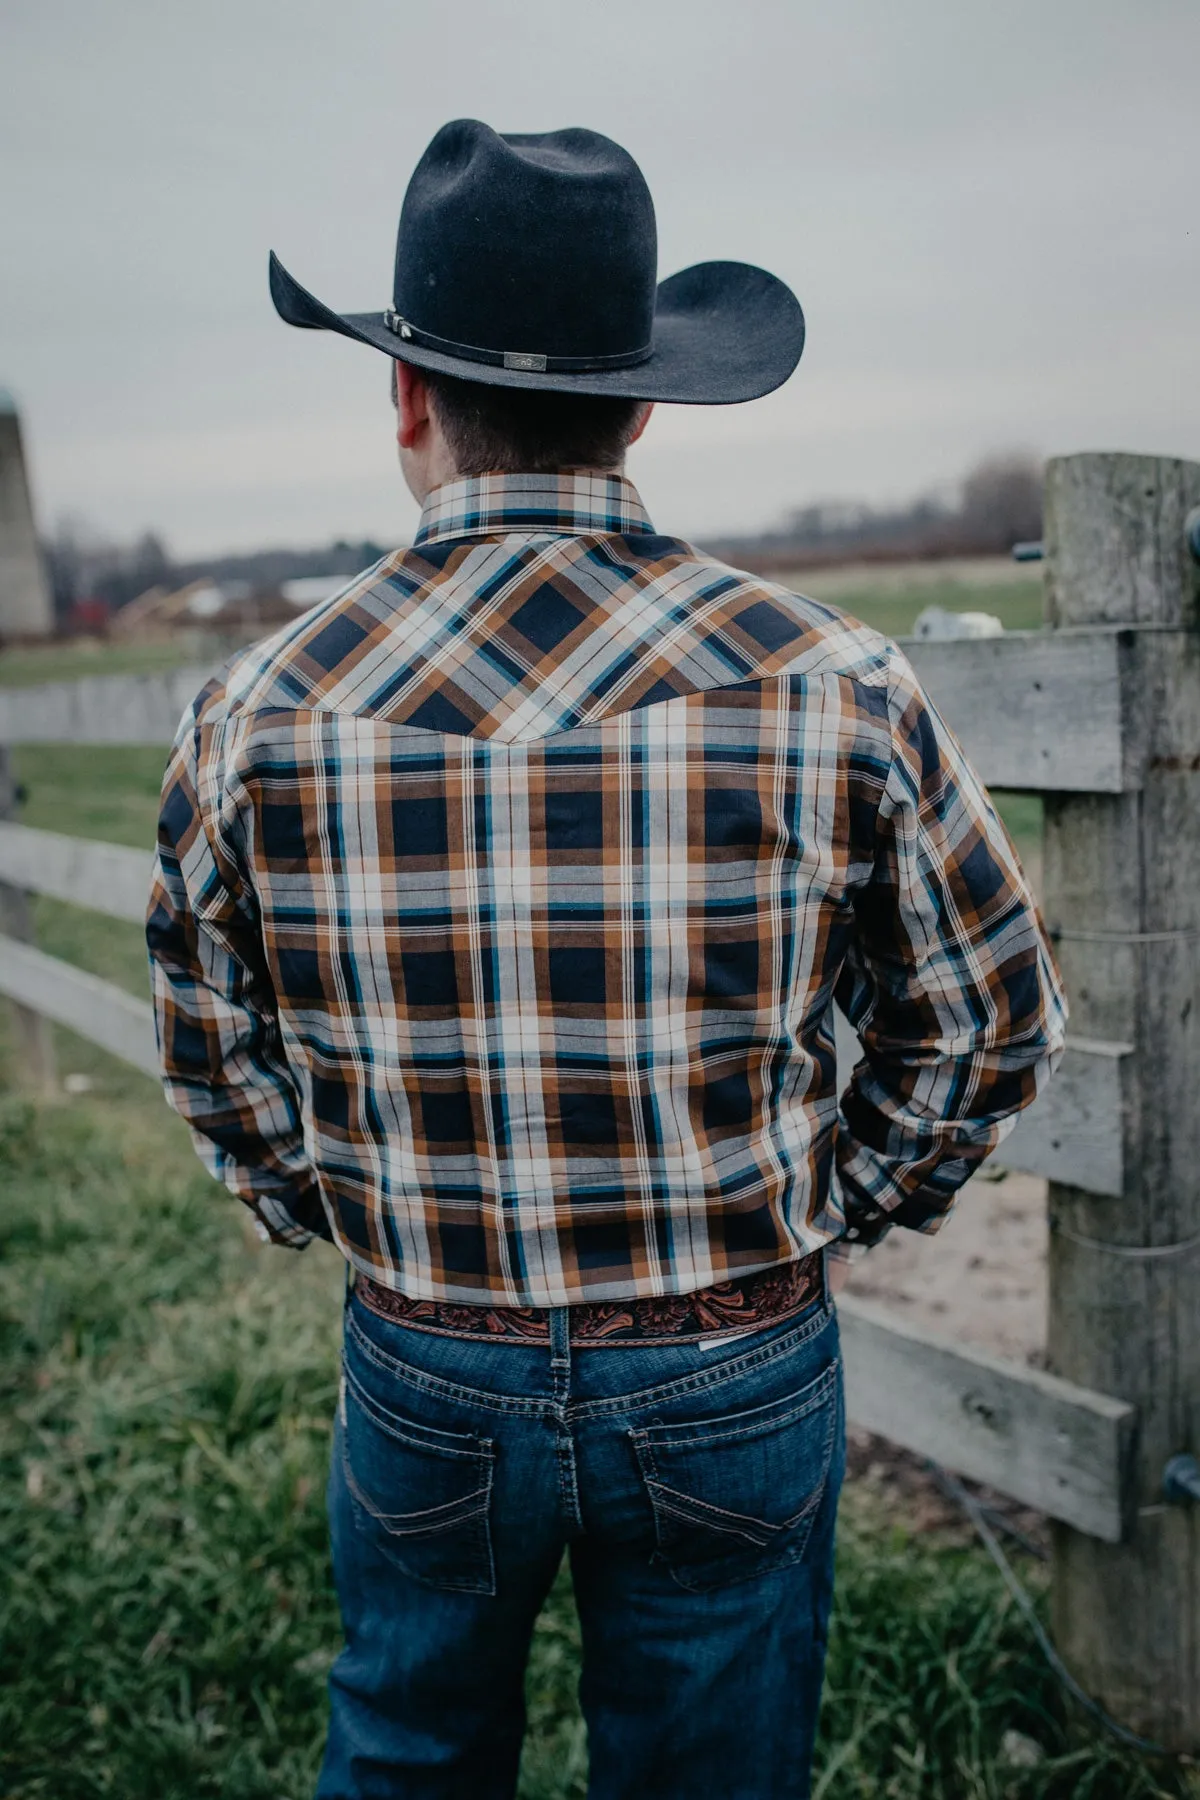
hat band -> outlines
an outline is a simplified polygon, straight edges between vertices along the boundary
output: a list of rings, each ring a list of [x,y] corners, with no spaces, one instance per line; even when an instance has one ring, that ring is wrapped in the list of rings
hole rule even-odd
[[[636,366],[649,358],[654,346],[649,344],[637,350],[602,356],[580,357],[554,356],[532,352],[498,351],[445,339],[423,330],[399,315],[393,307],[386,307],[383,316],[386,327],[404,342],[466,360],[517,371],[532,372],[592,372]]]

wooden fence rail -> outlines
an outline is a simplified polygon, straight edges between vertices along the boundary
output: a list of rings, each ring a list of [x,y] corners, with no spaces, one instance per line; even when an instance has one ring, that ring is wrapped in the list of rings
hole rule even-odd
[[[1073,1031],[1059,1076],[1004,1143],[1000,1160],[1050,1179],[1052,1238],[1051,1373],[1008,1364],[925,1333],[849,1296],[840,1302],[851,1419],[1042,1510],[1059,1522],[1055,1572],[1058,1627],[1083,1679],[1120,1717],[1178,1749],[1200,1748],[1200,1512],[1162,1506],[1156,1487],[1166,1451],[1200,1450],[1200,1258],[1181,1254],[1200,1231],[1200,650],[1197,577],[1183,547],[1183,513],[1200,502],[1200,465],[1131,457],[1075,457],[1051,465],[1048,490],[1049,630],[975,641],[906,645],[918,673],[989,785],[1042,792],[1048,799],[1046,916],[1067,968]],[[0,761],[11,743],[166,744],[207,670],[141,677],[104,677],[0,693]],[[151,1075],[158,1069],[150,1005],[21,942],[20,910],[0,940],[0,991],[28,1012],[68,1025]],[[0,822],[0,895],[44,894],[141,922],[150,860],[143,852]],[[859,1051],[850,1026],[839,1020],[839,1063],[851,1064]]]
[[[0,935],[0,992],[24,1007],[69,1028],[147,1074],[158,1076],[158,1063],[153,1016],[149,1001],[139,999],[113,984],[17,940]]]
[[[86,907],[119,919],[141,924],[145,916],[151,873],[151,853],[101,841],[80,839],[0,820],[0,881],[29,892]]]

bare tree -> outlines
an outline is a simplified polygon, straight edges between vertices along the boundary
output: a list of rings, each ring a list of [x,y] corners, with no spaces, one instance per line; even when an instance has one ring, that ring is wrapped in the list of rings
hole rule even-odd
[[[969,471],[962,484],[959,520],[963,536],[974,549],[1007,552],[1015,542],[1040,539],[1042,532],[1043,467],[1039,459],[1030,452],[1016,450],[988,456]]]

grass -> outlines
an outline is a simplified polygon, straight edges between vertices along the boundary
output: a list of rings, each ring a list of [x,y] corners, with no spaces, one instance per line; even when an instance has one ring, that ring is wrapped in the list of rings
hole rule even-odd
[[[1006,630],[1039,629],[1043,623],[1042,585],[1039,578],[978,585],[923,576],[892,591],[868,588],[850,588],[830,595],[830,600],[841,610],[894,638],[910,635],[917,616],[926,606],[938,606],[949,611],[982,611],[999,617]],[[822,598],[819,577],[810,582]],[[804,577],[799,577],[796,585],[805,592]]]
[[[148,849],[154,844],[160,787],[167,751],[152,747],[93,746],[84,751],[69,745],[27,745],[14,750],[16,776],[26,796],[21,812],[22,822],[36,828]],[[87,908],[39,896],[33,903],[36,937],[41,948],[144,997],[147,992],[147,966],[143,932],[139,926],[108,918]],[[61,1033],[66,1068],[91,1075],[107,1063],[102,1053],[70,1034]]]
[[[16,747],[13,753],[16,777],[26,796],[21,811],[22,822],[33,827],[142,848],[152,848],[167,747],[39,744]]]
[[[108,643],[98,638],[84,637],[60,642],[10,646],[0,649],[0,687],[20,687],[95,675],[153,674],[194,663],[220,660],[220,653],[198,647],[194,638],[150,642]]]

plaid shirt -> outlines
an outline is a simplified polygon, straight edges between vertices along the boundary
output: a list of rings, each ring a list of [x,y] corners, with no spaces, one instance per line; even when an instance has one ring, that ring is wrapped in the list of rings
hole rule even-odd
[[[532,1306],[686,1292],[848,1240],[870,1243],[892,1224],[936,1230],[963,1182],[1041,1087],[1062,1049],[1065,1010],[1055,967],[1023,874],[989,799],[895,645],[858,622],[656,534],[629,482],[588,473],[463,479],[430,495],[415,543],[231,663],[184,716],[166,776],[148,933],[166,1090],[211,1168],[278,1242],[330,1235],[357,1269],[414,1297]],[[831,1014],[835,997],[860,1031],[865,1053],[839,1106]]]

